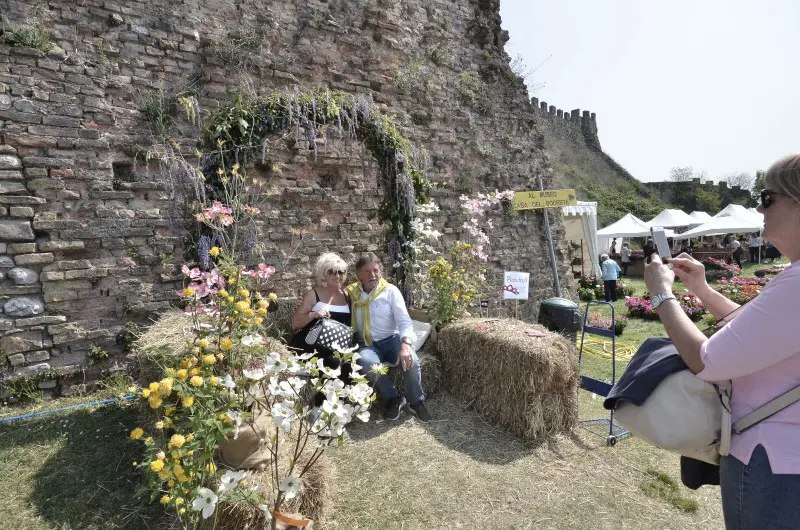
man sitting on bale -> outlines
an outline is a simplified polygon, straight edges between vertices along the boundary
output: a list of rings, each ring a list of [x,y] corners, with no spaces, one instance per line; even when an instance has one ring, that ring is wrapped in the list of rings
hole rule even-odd
[[[375,384],[385,406],[384,418],[388,420],[398,420],[407,401],[398,391],[388,375],[377,375],[371,371],[372,366],[382,363],[388,366],[397,366],[402,372],[411,413],[424,423],[430,421],[431,417],[424,404],[424,394],[422,389],[420,363],[417,355],[412,346],[417,339],[401,291],[382,277],[382,266],[378,257],[372,252],[361,254],[355,266],[358,282],[351,284],[347,289],[353,304],[352,324],[359,346],[360,357],[358,361],[369,382]]]

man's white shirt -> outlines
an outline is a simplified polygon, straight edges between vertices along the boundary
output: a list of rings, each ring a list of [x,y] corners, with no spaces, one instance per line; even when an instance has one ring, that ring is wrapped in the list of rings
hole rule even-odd
[[[387,338],[399,332],[401,337],[409,337],[412,343],[416,341],[416,336],[413,330],[413,324],[406,308],[404,300],[400,291],[395,285],[389,284],[384,288],[370,304],[370,328],[371,338],[373,342]],[[361,308],[356,307],[355,311],[358,330],[362,332],[362,313]],[[366,300],[370,295],[364,291],[360,284],[360,291],[359,300]]]

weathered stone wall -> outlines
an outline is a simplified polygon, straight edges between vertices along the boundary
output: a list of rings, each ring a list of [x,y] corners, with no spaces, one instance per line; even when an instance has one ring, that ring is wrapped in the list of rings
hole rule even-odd
[[[71,389],[69,376],[82,375],[92,345],[117,352],[117,336],[125,321],[145,322],[174,301],[182,255],[182,234],[173,227],[168,179],[145,155],[156,146],[151,127],[139,108],[160,93],[172,104],[179,93],[195,92],[202,107],[214,108],[239,92],[262,95],[275,89],[323,87],[367,95],[396,118],[428,177],[437,184],[433,194],[443,211],[435,218],[444,233],[442,244],[463,236],[464,215],[457,200],[460,193],[499,189],[531,189],[541,174],[547,187],[553,183],[541,136],[536,127],[538,109],[529,102],[523,82],[512,74],[503,46],[508,37],[500,28],[499,0],[303,0],[256,1],[250,0],[185,0],[181,2],[78,0],[23,1],[0,0],[1,12],[15,23],[38,23],[50,30],[58,47],[48,52],[0,45],[0,265],[3,275],[0,287],[0,360],[7,374],[47,374],[41,388]],[[322,250],[335,250],[350,258],[366,249],[384,253],[384,233],[372,216],[382,194],[373,163],[363,146],[327,134],[317,153],[292,144],[279,150],[277,168],[254,168],[271,181],[263,233],[268,260],[280,268],[274,288],[282,296],[297,295],[311,284],[311,263]],[[520,309],[524,318],[535,318],[539,300],[553,294],[541,212],[522,212],[513,219],[498,213],[490,251],[491,277],[497,284],[503,270],[531,271],[531,301]],[[172,109],[166,131],[191,153],[200,131],[181,118],[181,109]],[[551,216],[562,276],[567,270],[561,240],[563,229],[557,212]]]

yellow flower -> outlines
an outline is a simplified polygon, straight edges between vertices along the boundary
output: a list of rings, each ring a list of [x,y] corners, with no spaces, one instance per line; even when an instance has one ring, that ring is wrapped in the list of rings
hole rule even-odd
[[[153,460],[149,465],[150,469],[154,472],[158,472],[162,470],[164,467],[164,463],[160,460]]]
[[[197,376],[193,376],[189,381],[192,386],[199,387],[203,385],[203,381],[202,377]]]
[[[268,296],[269,300],[272,301],[276,301],[278,297],[277,296],[275,293],[270,293]]]
[[[163,481],[170,479],[171,475],[168,469],[165,468],[158,472],[158,478]]]
[[[157,421],[155,425],[156,429],[160,429],[159,430],[163,429],[165,425],[163,421]]]
[[[174,434],[170,439],[168,443],[168,448],[172,449],[175,448],[180,448],[184,444],[186,440],[184,436],[179,434]],[[176,476],[180,466],[176,466],[175,470]],[[182,473],[182,468],[181,471]]]
[[[220,345],[221,348],[226,351],[230,350],[232,348],[233,344],[232,340],[230,338],[226,337],[221,340]]]
[[[193,406],[194,401],[194,397],[192,396],[188,396],[183,399],[182,403],[185,408],[189,408]]]
[[[218,291],[218,295],[223,298],[224,298],[228,297],[229,293],[224,289],[222,289]]]
[[[173,480],[169,480],[167,484],[169,488],[170,488],[174,487],[175,483]]]
[[[181,497],[179,497],[175,499],[175,502],[176,506],[182,505],[184,503],[184,499]]]
[[[165,505],[169,503],[171,499],[171,497],[167,495],[165,495],[161,497],[160,502],[163,505]]]
[[[238,310],[243,311],[247,310],[250,306],[250,305],[249,301],[244,300],[236,303],[236,307]]]
[[[207,364],[208,365],[217,363],[216,362],[216,357],[210,354],[208,355],[203,356],[202,360],[203,364]]]
[[[155,393],[159,392],[160,387],[158,382],[151,382],[148,387],[151,393]]]
[[[260,300],[259,300],[258,304],[260,308],[267,308],[269,305],[269,301],[264,299]]]
[[[199,347],[195,347],[191,349],[192,353],[196,355],[200,354],[201,350]]]
[[[253,319],[253,323],[256,325],[260,325],[263,322],[263,318],[259,317]]]
[[[145,398],[149,398],[150,396],[150,390],[148,389],[143,389],[141,393],[142,397]]]
[[[167,368],[166,373],[170,375],[174,375],[175,373],[175,369],[173,368]]]
[[[180,515],[184,515],[186,513],[186,509],[184,508],[180,508],[179,513]]]
[[[220,251],[221,250],[217,247],[213,247],[209,250],[209,254],[213,257],[217,257],[219,255]]]
[[[179,371],[178,369],[176,376],[178,380],[182,381],[186,381],[188,377],[188,373],[186,369],[180,369]]]
[[[139,439],[143,436],[144,432],[142,428],[136,427],[138,428],[133,429],[130,434],[129,437],[134,440],[138,440]]]
[[[206,348],[209,346],[209,342],[208,339],[203,338],[198,341],[199,346],[202,348]]]
[[[190,297],[194,295],[195,294],[195,290],[191,287],[185,287],[187,288],[183,289],[182,294],[185,297]]]
[[[245,317],[251,317],[255,314],[253,310],[249,308],[248,308],[243,313]]]
[[[169,427],[173,425],[173,421],[169,418],[168,417],[163,420],[163,422],[165,427]]]
[[[234,297],[232,296],[228,296],[227,299],[226,299],[228,303],[233,303],[234,301]]]
[[[215,473],[217,469],[216,466],[213,461],[211,462],[209,462],[206,466],[206,470],[210,473]]]
[[[209,379],[209,383],[213,385],[217,385],[219,381],[218,377],[214,376],[211,376]]]
[[[249,297],[250,294],[248,290],[243,288],[241,288],[238,290],[238,294],[243,297]]]
[[[218,361],[222,361],[224,359],[224,355],[222,353],[218,353],[216,356],[218,360]]]
[[[159,408],[162,404],[162,400],[160,396],[156,395],[149,397],[149,406],[154,409]]]
[[[228,417],[226,414],[222,413],[221,413],[217,415],[218,420],[225,422]]]
[[[154,439],[150,436],[149,436],[144,440],[146,444],[150,444],[153,440]]]
[[[200,374],[201,373],[201,369],[199,367],[195,367],[189,371],[189,375],[192,376],[196,376]]]
[[[167,416],[169,416],[176,411],[176,407],[172,406],[170,407],[166,407],[164,413]]]
[[[266,308],[262,307],[255,311],[260,315],[264,316],[266,314],[267,310]]]
[[[187,443],[192,441],[194,438],[194,437],[193,433],[190,433],[186,435],[185,440]],[[190,457],[192,452],[190,450]]]
[[[159,383],[159,387],[160,391],[164,396],[168,396],[171,394],[174,381],[172,377],[163,379]]]

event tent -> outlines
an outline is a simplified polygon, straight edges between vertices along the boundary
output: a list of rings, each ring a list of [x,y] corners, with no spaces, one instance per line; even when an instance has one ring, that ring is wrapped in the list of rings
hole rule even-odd
[[[650,230],[646,223],[639,219],[630,212],[616,222],[598,231],[596,235],[608,238],[611,237],[646,237],[650,236]]]
[[[754,219],[752,215],[748,213],[747,217],[742,217],[735,215],[716,216],[709,221],[688,231],[681,234],[676,234],[673,238],[680,239],[684,239],[712,235],[719,235],[733,233],[738,233],[757,232],[763,229],[763,220]]]
[[[599,275],[601,273],[597,257],[599,254],[597,220],[597,202],[591,202],[577,201],[577,206],[568,206],[562,207],[563,221],[566,233],[566,239],[571,240],[582,240],[586,242],[586,248],[588,255],[583,256],[584,263],[591,264],[592,268],[591,275]]]
[[[645,224],[647,227],[658,226],[667,228],[678,227],[683,227],[697,224],[695,219],[681,210],[673,209],[665,209],[655,217]]]
[[[746,208],[743,206],[736,204],[730,204],[714,216],[715,218],[733,216],[743,219],[752,219],[760,221],[763,221],[763,216]]]
[[[708,220],[712,219],[711,215],[705,212],[699,211],[694,211],[688,215],[695,220],[694,225],[698,225],[708,221]]]

